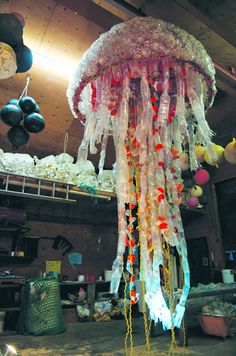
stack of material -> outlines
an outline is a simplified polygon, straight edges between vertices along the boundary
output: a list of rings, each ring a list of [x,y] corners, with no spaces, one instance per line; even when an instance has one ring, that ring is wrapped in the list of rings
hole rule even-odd
[[[41,179],[47,179],[75,185],[81,187],[85,186],[93,189],[94,190],[98,189],[113,192],[115,189],[115,179],[113,171],[107,170],[103,170],[98,179],[93,163],[88,160],[84,162],[78,162],[74,163],[74,158],[70,155],[66,153],[62,153],[56,156],[52,155],[47,156],[39,160],[36,156],[32,157],[28,154],[10,153],[4,153],[2,149],[0,149],[0,171],[18,174]]]
[[[224,317],[229,317],[236,316],[236,305],[234,305],[230,303],[224,302],[219,299],[216,299],[216,300],[209,304],[203,307],[201,311],[203,315],[208,315]]]

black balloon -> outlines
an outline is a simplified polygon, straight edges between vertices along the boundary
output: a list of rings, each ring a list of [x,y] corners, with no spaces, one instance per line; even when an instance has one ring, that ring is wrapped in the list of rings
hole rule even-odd
[[[17,106],[12,104],[7,104],[9,105],[5,105],[1,110],[1,114],[0,115],[3,122],[8,125],[13,127],[14,126],[19,125],[19,124],[23,119],[23,114],[21,109]]]
[[[192,179],[188,178],[189,179],[185,179],[184,182],[184,186],[187,188],[192,188],[194,185],[195,184]]]
[[[19,100],[17,99],[10,99],[5,105],[11,104],[17,106],[19,105]]]
[[[22,110],[25,114],[29,114],[35,111],[36,109],[36,103],[34,99],[30,97],[26,96],[24,97],[22,97],[19,102],[19,105]]]
[[[22,25],[19,19],[15,16],[11,14],[1,13],[0,16],[0,41],[6,43],[12,47],[20,46],[21,42],[22,44],[23,29]]]
[[[17,62],[17,73],[22,73],[26,72],[31,68],[33,61],[33,56],[31,50],[26,46],[22,43],[21,45],[15,48],[14,48],[16,56]]]
[[[43,116],[38,113],[35,112],[25,116],[24,121],[24,126],[28,132],[35,133],[41,132],[44,129],[45,125],[45,120]]]
[[[40,113],[40,107],[36,102],[36,107],[35,111],[36,113]]]
[[[15,149],[28,143],[29,139],[29,135],[27,131],[25,130],[23,126],[19,125],[14,127],[9,130],[7,135],[9,141]]]
[[[203,195],[200,197],[199,198],[199,203],[202,205],[207,205],[208,201],[207,202],[207,197]]]

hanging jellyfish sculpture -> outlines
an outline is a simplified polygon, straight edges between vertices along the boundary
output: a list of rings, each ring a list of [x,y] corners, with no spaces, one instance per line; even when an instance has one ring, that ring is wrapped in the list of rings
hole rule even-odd
[[[102,173],[104,164],[107,140],[109,135],[113,135],[116,157],[116,167],[117,175],[116,188],[118,207],[118,227],[119,237],[117,255],[113,263],[110,293],[116,293],[122,276],[124,253],[128,252],[127,262],[125,268],[130,274],[130,303],[136,303],[138,298],[134,289],[135,278],[133,268],[136,258],[136,248],[140,250],[140,275],[145,284],[145,300],[149,309],[150,318],[156,322],[161,321],[165,329],[180,327],[190,286],[190,275],[185,238],[179,209],[183,184],[181,176],[180,157],[184,150],[188,150],[191,170],[196,170],[198,166],[194,149],[196,144],[203,144],[213,157],[215,153],[211,141],[212,133],[205,119],[205,112],[212,104],[215,94],[214,66],[202,45],[192,36],[174,25],[148,17],[138,17],[115,26],[93,43],[83,57],[70,83],[67,93],[71,110],[85,125],[84,136],[78,152],[78,160],[86,160],[89,149],[92,154],[97,152],[96,144],[102,144],[99,165],[99,177]],[[179,303],[174,307],[172,301],[173,294],[171,278],[170,247],[175,247],[180,257],[184,277],[182,294]],[[165,286],[161,288],[160,268],[164,269]],[[135,227],[138,231],[138,239],[134,233]]]

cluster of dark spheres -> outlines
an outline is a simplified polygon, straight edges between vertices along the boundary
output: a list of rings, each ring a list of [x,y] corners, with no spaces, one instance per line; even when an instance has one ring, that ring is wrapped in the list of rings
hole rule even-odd
[[[33,98],[28,96],[23,96],[20,100],[14,99],[9,100],[3,107],[0,114],[1,120],[6,124],[12,127],[10,128],[7,135],[9,141],[15,149],[24,145],[28,143],[30,137],[29,133],[39,133],[44,129],[45,125],[45,121],[44,117],[40,113],[40,107]]]

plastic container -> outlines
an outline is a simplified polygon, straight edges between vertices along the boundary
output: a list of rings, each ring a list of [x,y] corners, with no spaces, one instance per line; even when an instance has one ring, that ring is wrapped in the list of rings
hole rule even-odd
[[[113,270],[106,270],[104,271],[105,281],[111,281],[112,271]]]
[[[229,269],[223,269],[222,272],[223,283],[227,284],[230,283],[234,283],[234,276],[235,275],[231,274],[231,270]]]
[[[206,315],[200,315],[199,320],[202,330],[205,334],[217,336],[224,338],[225,338],[230,335],[231,335],[232,332],[230,328],[232,322],[229,318],[221,317]]]
[[[3,333],[4,327],[4,321],[6,312],[4,311],[0,311],[0,334]]]
[[[135,285],[136,291],[139,295],[138,304],[138,311],[141,313],[143,313],[143,300],[142,285],[142,281],[140,280],[135,280]]]

